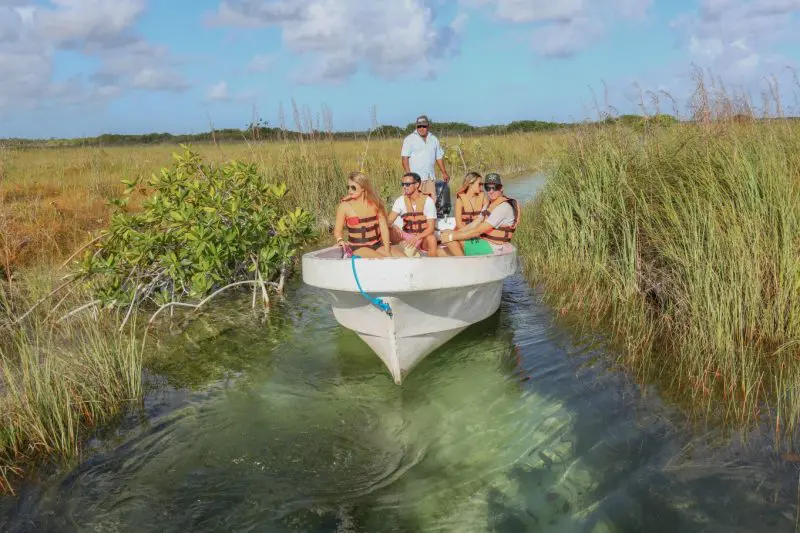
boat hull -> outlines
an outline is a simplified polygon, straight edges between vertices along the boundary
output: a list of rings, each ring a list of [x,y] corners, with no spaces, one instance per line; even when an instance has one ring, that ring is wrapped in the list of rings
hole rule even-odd
[[[342,326],[355,332],[382,360],[397,384],[424,358],[472,324],[485,319],[497,311],[501,299],[503,280],[517,270],[516,250],[509,246],[508,252],[489,256],[432,258],[343,259],[339,248],[331,248],[307,254],[302,258],[304,283],[321,288],[328,296],[335,318]],[[378,298],[392,309],[390,314],[375,305],[370,298]]]
[[[446,289],[405,293],[386,293],[380,295],[381,300],[388,304],[393,312],[391,317],[368,301],[359,293],[340,291],[326,291],[331,302],[334,316],[342,326],[355,332],[381,358],[397,384],[425,357],[454,337],[470,325],[486,318],[496,312],[499,306],[502,292],[502,280],[490,283],[454,289]]]

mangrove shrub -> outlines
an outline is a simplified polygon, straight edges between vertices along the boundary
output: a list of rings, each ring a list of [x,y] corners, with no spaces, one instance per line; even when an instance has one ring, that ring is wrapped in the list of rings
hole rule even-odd
[[[280,278],[297,258],[299,248],[314,238],[314,217],[310,213],[287,202],[287,185],[269,179],[258,171],[256,164],[235,161],[221,165],[206,165],[198,155],[185,146],[183,154],[175,154],[173,166],[153,175],[145,185],[138,180],[122,181],[126,186],[125,196],[118,200],[108,228],[103,232],[96,250],[87,254],[81,266],[81,273],[89,276],[100,303],[109,306],[122,306],[149,301],[158,305],[180,300],[203,297],[218,288],[246,279],[268,282]],[[129,200],[136,189],[148,194],[140,210],[128,210]]]

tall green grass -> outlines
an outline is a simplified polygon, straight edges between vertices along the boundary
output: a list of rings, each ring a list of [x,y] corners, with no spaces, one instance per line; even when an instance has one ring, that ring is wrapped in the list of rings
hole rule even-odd
[[[67,461],[79,455],[82,441],[91,429],[119,415],[134,400],[140,398],[142,385],[142,363],[139,342],[134,331],[116,332],[117,317],[108,315],[76,314],[66,320],[59,321],[69,310],[89,298],[80,289],[68,295],[59,308],[54,305],[62,298],[54,298],[50,305],[38,308],[19,324],[12,322],[52,288],[53,277],[51,272],[28,270],[18,285],[1,287],[0,342],[0,491],[11,489],[13,479],[27,468],[46,460]]]
[[[797,429],[800,412],[800,123],[786,120],[757,120],[729,112],[670,127],[638,128],[590,128],[572,137],[553,169],[551,179],[537,200],[524,209],[524,221],[516,239],[530,280],[542,286],[551,303],[592,331],[604,331],[622,362],[637,371],[642,380],[658,383],[667,394],[683,402],[693,414],[741,423],[770,422],[778,436]]]

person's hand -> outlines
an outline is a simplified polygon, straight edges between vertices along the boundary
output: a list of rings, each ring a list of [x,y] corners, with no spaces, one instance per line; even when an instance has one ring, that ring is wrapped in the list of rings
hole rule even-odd
[[[445,183],[448,183],[450,178],[448,173],[447,172],[443,172],[443,179]]]
[[[340,239],[337,240],[337,245],[343,248],[349,247],[349,242],[344,240],[340,238]]]

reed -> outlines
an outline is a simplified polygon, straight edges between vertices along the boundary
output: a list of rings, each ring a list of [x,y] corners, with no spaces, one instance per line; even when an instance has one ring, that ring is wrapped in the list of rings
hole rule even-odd
[[[655,382],[664,393],[681,402],[695,415],[744,424],[769,422],[778,438],[796,431],[800,412],[800,182],[800,122],[778,118],[756,118],[747,100],[708,90],[700,82],[696,96],[701,101],[692,120],[669,126],[587,128],[571,137],[568,147],[559,154],[549,182],[537,200],[524,209],[524,221],[516,239],[530,280],[543,288],[547,299],[563,314],[575,315],[578,324],[593,333],[603,332],[621,362],[636,371],[643,382]]]
[[[110,420],[124,411],[130,402],[140,397],[142,384],[142,360],[135,330],[117,334],[114,328],[115,316],[78,314],[68,320],[58,321],[73,306],[87,298],[80,288],[72,291],[64,290],[46,306],[41,306],[28,315],[19,327],[8,329],[23,309],[28,309],[50,292],[54,282],[52,272],[39,269],[28,269],[13,288],[4,285],[0,301],[0,327],[3,331],[0,341],[0,476],[0,492],[11,490],[13,479],[32,467],[48,459],[63,463],[80,455],[82,441],[94,427]]]

